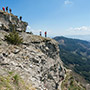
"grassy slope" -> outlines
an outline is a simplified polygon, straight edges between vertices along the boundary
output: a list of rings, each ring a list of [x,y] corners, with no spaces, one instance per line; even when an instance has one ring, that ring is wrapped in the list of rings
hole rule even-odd
[[[23,80],[22,80],[18,74],[15,74],[11,72],[9,72],[8,75],[4,76],[0,75],[0,90],[34,90],[36,89],[32,87],[32,85],[27,83]]]
[[[71,73],[69,72],[67,72],[66,78],[64,80],[61,85],[61,89],[64,90],[86,90],[82,85],[73,78]]]

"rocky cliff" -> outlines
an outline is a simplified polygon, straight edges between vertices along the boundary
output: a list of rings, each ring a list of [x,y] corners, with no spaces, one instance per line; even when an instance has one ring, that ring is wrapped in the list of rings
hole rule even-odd
[[[25,22],[18,19],[18,17],[12,14],[5,12],[4,12],[0,10],[0,29],[3,30],[1,29],[8,31],[9,31],[13,30],[13,26],[14,26],[16,30],[22,32],[20,31],[24,31],[25,33],[26,29],[27,26],[29,24]]]
[[[59,86],[60,82],[64,79],[65,71],[65,70],[59,57],[59,49],[58,44],[55,40],[48,38],[42,38],[44,37],[28,34],[24,32],[20,32],[20,34],[23,38],[23,44],[18,46],[9,44],[4,40],[4,36],[8,34],[9,33],[3,30],[0,30],[0,75],[5,75],[6,73],[4,72],[6,71],[10,72],[14,72],[20,75],[20,77],[26,81],[27,82],[32,83],[32,87],[33,85],[36,89],[37,90],[57,90],[58,87],[60,90]],[[4,71],[2,70],[6,70]]]
[[[0,90],[62,90],[68,90],[68,88],[72,88],[69,90],[73,90],[72,89],[74,83],[75,85],[74,90],[76,86],[80,88],[76,90],[86,90],[81,88],[83,88],[83,87],[73,79],[71,79],[71,77],[69,73],[68,74],[64,74],[70,70],[65,69],[59,56],[59,50],[58,43],[54,40],[49,38],[45,38],[40,36],[32,35],[28,33],[25,32],[28,24],[18,19],[18,17],[13,15],[6,12],[0,11]],[[7,43],[5,39],[5,35],[8,35],[12,30],[16,30],[23,39],[23,43],[20,45],[13,45],[9,43]],[[75,82],[75,83],[72,82],[72,80]],[[17,36],[16,33],[15,36]],[[89,90],[88,88],[87,90]]]

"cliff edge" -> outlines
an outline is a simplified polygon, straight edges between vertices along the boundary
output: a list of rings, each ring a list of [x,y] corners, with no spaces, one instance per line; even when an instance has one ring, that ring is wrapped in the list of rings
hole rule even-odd
[[[80,86],[79,90],[86,90],[81,88],[83,87],[75,81],[68,72],[68,74],[65,73],[69,71],[63,67],[63,64],[61,60],[59,55],[59,51],[58,42],[52,39],[30,34],[25,32],[27,27],[28,23],[25,22],[18,19],[18,17],[10,13],[0,11],[0,90],[59,90],[63,89],[62,90],[66,89],[71,88],[70,90],[72,90],[72,86],[75,90],[76,84],[78,89],[79,85]],[[7,42],[5,38],[8,34],[12,36],[11,37],[11,39],[14,41],[19,41],[15,38],[19,38],[20,41],[20,39],[19,37],[20,35],[23,43],[22,43],[19,45],[13,45]],[[15,32],[15,30],[19,33],[14,35],[13,35]],[[11,35],[11,33],[14,29],[14,33]],[[75,87],[73,87],[74,85],[75,84]],[[13,40],[14,38],[16,40]],[[75,83],[73,83],[74,81]],[[13,36],[13,39],[12,38]]]
[[[48,38],[46,38],[39,36],[28,34],[24,32],[20,32],[20,36],[24,37],[23,38],[23,44],[19,45],[20,46],[12,45],[8,44],[4,39],[4,36],[8,34],[9,33],[3,30],[0,30],[0,73],[1,71],[0,75],[5,75],[6,73],[2,71],[5,70],[9,72],[14,72],[20,75],[20,77],[26,81],[27,82],[32,83],[32,87],[33,85],[36,89],[37,90],[57,90],[58,86],[59,88],[59,83],[64,79],[65,71],[65,70],[60,59],[59,54],[59,49],[58,44],[55,40]]]
[[[26,26],[27,28],[28,23],[20,20],[19,21],[18,16],[16,16],[10,13],[6,12],[0,10],[0,29],[3,30],[8,31],[12,31],[13,27],[14,24],[15,30],[16,30],[20,32],[23,32],[21,31],[25,32],[26,30]]]

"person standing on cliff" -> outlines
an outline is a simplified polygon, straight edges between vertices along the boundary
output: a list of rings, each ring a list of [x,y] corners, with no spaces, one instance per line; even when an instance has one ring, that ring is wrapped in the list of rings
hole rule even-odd
[[[40,36],[42,36],[42,32],[40,30]]]
[[[22,21],[22,16],[20,16],[20,20]]]
[[[8,12],[8,5],[6,8],[6,12]]]
[[[10,7],[9,10],[10,14],[12,11]]]
[[[47,32],[45,30],[45,37],[47,37]]]
[[[5,7],[2,8],[5,13]]]

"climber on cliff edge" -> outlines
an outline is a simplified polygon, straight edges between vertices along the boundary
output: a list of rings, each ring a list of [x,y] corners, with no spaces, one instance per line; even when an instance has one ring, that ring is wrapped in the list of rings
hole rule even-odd
[[[5,7],[4,7],[2,9],[5,13]]]
[[[22,21],[22,16],[20,16],[20,20]]]
[[[47,37],[47,32],[45,30],[45,37]]]
[[[42,32],[40,30],[40,36],[42,36]]]
[[[12,11],[10,7],[9,10],[10,14]]]
[[[8,12],[8,5],[6,8],[6,12]]]

